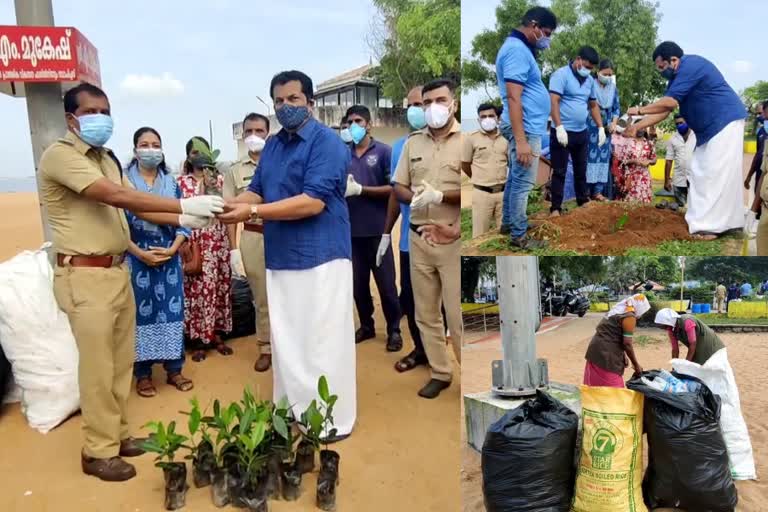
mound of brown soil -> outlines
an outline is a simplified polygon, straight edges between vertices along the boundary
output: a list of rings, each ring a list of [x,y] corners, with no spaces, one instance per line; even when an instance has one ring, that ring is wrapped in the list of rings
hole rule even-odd
[[[618,255],[633,247],[654,247],[662,242],[672,240],[691,240],[683,213],[657,209],[652,206],[636,206],[618,202],[603,203],[591,202],[557,218],[545,218],[540,225],[529,233],[534,238],[547,241],[552,248],[606,255]],[[626,213],[626,221],[620,228],[617,224]]]

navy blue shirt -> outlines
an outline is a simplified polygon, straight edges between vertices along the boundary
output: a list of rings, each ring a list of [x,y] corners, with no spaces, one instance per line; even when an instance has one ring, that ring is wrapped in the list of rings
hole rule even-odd
[[[754,165],[756,166],[757,174],[760,175],[761,173],[761,168],[765,143],[766,138],[768,135],[765,130],[764,127],[760,127],[756,135],[756,144],[757,148],[756,157],[756,161]]]
[[[523,86],[521,98],[523,117],[524,131],[529,134],[539,136],[545,133],[551,107],[550,97],[542,81],[540,69],[535,57],[535,50],[527,41],[525,35],[515,29],[505,41],[497,54],[496,63],[497,82],[503,106],[502,121],[510,125],[508,100],[506,89],[506,83],[514,83]]]
[[[680,104],[680,112],[697,136],[697,147],[705,144],[732,122],[745,119],[747,114],[745,107],[736,92],[731,88],[715,65],[703,57],[695,55],[684,55],[673,79],[669,81],[665,96],[674,98]]]
[[[572,63],[560,68],[554,72],[550,78],[549,87],[549,92],[560,96],[559,110],[561,123],[568,132],[581,132],[587,129],[587,118],[589,114],[589,101],[596,101],[594,90],[595,82],[592,76],[582,77],[573,70]]]
[[[264,221],[264,231],[266,268],[273,270],[301,270],[310,269],[337,259],[351,259],[351,240],[348,208],[344,197],[348,165],[350,160],[349,150],[335,132],[312,118],[296,134],[290,134],[283,129],[276,136],[270,137],[263,151],[256,171],[249,186],[249,191],[260,195],[267,204],[302,194],[321,200],[326,204],[323,211],[315,216],[293,221]]]
[[[410,204],[398,201],[400,207],[401,217],[401,231],[399,245],[399,250],[402,252],[409,252],[409,235],[410,213]],[[396,141],[392,148],[391,169],[396,169],[404,146],[408,138],[408,135],[406,135]],[[391,183],[394,185],[394,178]]]
[[[368,147],[363,155],[358,158],[354,145],[350,145],[351,151],[351,161],[349,167],[349,172],[360,185],[374,187],[390,185],[391,175],[390,169],[392,149],[388,145],[371,139]],[[382,235],[386,218],[388,198],[381,199],[362,196],[348,197],[347,200],[351,224],[351,236],[356,237],[370,237]]]

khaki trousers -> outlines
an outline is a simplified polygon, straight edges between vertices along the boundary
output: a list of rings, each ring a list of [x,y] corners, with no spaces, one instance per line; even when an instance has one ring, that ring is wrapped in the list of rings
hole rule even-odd
[[[495,220],[495,225],[497,229],[501,227],[502,221],[503,197],[505,192],[494,193],[490,193],[474,188],[472,195],[472,222],[473,238],[477,237],[487,232],[491,229],[491,219]]]
[[[457,361],[461,362],[461,349],[463,334],[463,328],[460,299],[460,240],[448,245],[429,246],[419,235],[410,231],[410,258],[412,286],[414,296],[416,321],[422,336],[425,351],[431,367],[433,379],[449,382],[452,380],[453,370],[446,345],[445,329],[441,312],[441,304],[445,307],[447,321]]]
[[[727,305],[726,298],[724,297],[717,297],[716,299],[717,311],[718,313],[723,312],[727,312]]]
[[[264,238],[262,233],[243,230],[241,235],[240,246],[244,267],[252,294],[256,311],[257,331],[256,333],[261,354],[271,354],[270,336],[271,337],[266,285],[266,272],[264,248]]]
[[[67,314],[79,352],[79,382],[84,441],[84,452],[86,456],[103,459],[118,456],[121,440],[130,437],[126,413],[126,402],[130,392],[135,351],[136,308],[131,283],[131,275],[126,264],[113,268],[56,267],[54,275],[54,293],[59,307]]]
[[[758,225],[756,241],[757,249],[757,256],[768,256],[768,208],[762,207],[761,218]]]

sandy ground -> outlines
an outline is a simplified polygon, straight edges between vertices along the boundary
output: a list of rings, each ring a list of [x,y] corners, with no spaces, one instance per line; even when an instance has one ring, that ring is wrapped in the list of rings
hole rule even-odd
[[[380,337],[360,345],[357,352],[358,398],[358,422],[353,436],[335,447],[341,454],[341,480],[337,500],[338,511],[460,511],[459,460],[459,385],[454,385],[435,400],[420,399],[415,392],[429,379],[428,370],[421,368],[402,375],[394,372],[393,363],[413,347],[403,320],[404,350],[396,356],[385,351],[382,330],[384,323],[374,288]],[[105,483],[82,474],[79,465],[81,417],[75,416],[45,436],[28,428],[17,404],[4,407],[0,421],[0,439],[4,439],[0,460],[0,511],[41,512],[45,511],[112,512],[158,511],[163,509],[163,480],[161,471],[153,467],[151,455],[131,460],[137,467],[138,477],[125,483]],[[202,363],[187,362],[184,373],[195,382],[195,391],[183,394],[163,384],[161,367],[154,368],[159,396],[145,400],[132,393],[128,407],[134,434],[142,434],[141,426],[151,420],[183,420],[178,411],[188,409],[188,400],[195,394],[203,405],[215,398],[227,401],[239,399],[246,384],[263,397],[271,398],[272,374],[257,374],[251,368],[259,350],[251,338],[233,341],[234,356],[226,358],[215,353]],[[10,258],[20,250],[37,248],[43,240],[35,194],[1,194],[0,202],[0,261]],[[305,476],[302,499],[297,503],[274,502],[269,505],[274,512],[318,510],[314,507],[316,474]],[[191,512],[216,510],[210,502],[209,489],[189,490],[186,509]],[[397,229],[393,234],[393,246],[397,246]]]
[[[762,380],[768,355],[765,334],[720,334],[728,349],[729,359],[734,371],[739,388],[743,413],[751,436],[758,476],[763,476],[763,481],[751,481],[737,482],[739,497],[738,512],[756,512],[766,510],[765,500],[768,496],[768,483],[765,479],[768,463],[768,401]],[[602,315],[589,313],[584,319],[574,317],[554,330],[537,335],[537,355],[548,359],[550,380],[577,385],[581,383],[584,365],[584,354],[596,326]],[[488,390],[491,385],[490,361],[502,358],[501,343],[498,333],[481,334],[464,337],[467,344],[463,352],[462,371],[462,392],[466,394]],[[466,432],[462,422],[462,490],[465,512],[484,512],[480,464],[480,454],[466,443]],[[654,338],[660,342],[636,348],[638,360],[644,369],[669,368],[670,351],[661,330],[649,329],[639,332]]]

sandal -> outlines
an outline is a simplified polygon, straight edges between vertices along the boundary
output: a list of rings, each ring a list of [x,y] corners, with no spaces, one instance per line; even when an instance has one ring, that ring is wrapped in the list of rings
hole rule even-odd
[[[157,395],[157,391],[153,384],[151,377],[142,377],[137,380],[136,386],[136,390],[138,395],[145,398],[149,398],[153,397]]]
[[[606,197],[601,194],[597,194],[591,198],[595,201],[598,202],[607,202],[608,200]]]
[[[417,367],[422,365],[426,366],[428,363],[425,356],[419,356],[415,350],[396,362],[394,366],[396,371],[399,373],[403,373],[411,370]]]
[[[700,233],[695,233],[691,235],[694,240],[701,241],[713,241],[718,239],[719,235],[713,233],[703,232],[698,232]]]
[[[200,362],[206,359],[206,354],[204,350],[195,350],[193,353],[192,357],[191,357],[194,362]]]
[[[193,382],[185,377],[180,373],[174,373],[172,374],[168,374],[166,383],[174,386],[178,390],[184,392],[190,391],[194,386]]]
[[[234,352],[232,348],[228,346],[223,342],[218,342],[215,346],[215,348],[221,355],[228,356],[233,354]]]

